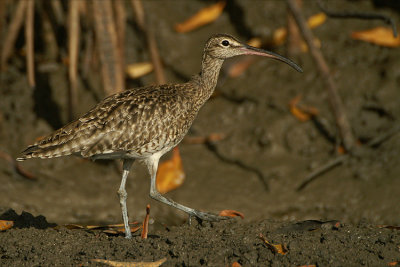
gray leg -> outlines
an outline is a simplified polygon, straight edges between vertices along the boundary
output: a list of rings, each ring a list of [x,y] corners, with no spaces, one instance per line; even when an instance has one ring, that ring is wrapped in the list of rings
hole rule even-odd
[[[124,223],[125,231],[125,236],[128,240],[132,237],[129,225],[126,202],[127,197],[127,193],[125,189],[126,180],[128,176],[130,168],[135,160],[129,159],[124,159],[123,164],[123,170],[122,179],[118,193],[120,201],[120,205],[122,210],[122,214]]]
[[[170,199],[165,197],[159,193],[156,187],[156,176],[158,167],[159,157],[161,157],[155,154],[146,160],[147,167],[148,167],[151,178],[150,197],[163,203],[183,211],[187,213],[190,216],[194,216],[202,220],[209,221],[218,221],[228,218],[209,213],[203,212],[187,207],[175,202]]]

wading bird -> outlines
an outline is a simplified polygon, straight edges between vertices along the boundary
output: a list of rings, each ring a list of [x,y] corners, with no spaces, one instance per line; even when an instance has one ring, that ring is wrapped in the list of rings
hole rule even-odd
[[[126,202],[127,196],[125,185],[131,166],[136,158],[142,161],[147,165],[151,178],[150,197],[183,211],[202,220],[217,221],[224,218],[213,214],[200,211],[184,206],[169,199],[160,194],[156,188],[156,175],[160,157],[177,145],[185,136],[193,122],[199,110],[210,97],[216,86],[220,69],[225,59],[241,55],[254,55],[263,56],[279,60],[286,63],[301,73],[301,68],[292,61],[277,54],[250,46],[226,34],[215,34],[207,41],[204,50],[202,61],[201,72],[186,83],[180,84],[168,84],[131,89],[109,96],[81,117],[52,133],[29,147],[21,153],[17,160],[21,161],[32,158],[51,158],[69,155],[78,155],[85,158],[98,159],[123,159],[123,165],[122,180],[118,191],[125,229],[126,238],[131,238],[131,232],[129,226]]]

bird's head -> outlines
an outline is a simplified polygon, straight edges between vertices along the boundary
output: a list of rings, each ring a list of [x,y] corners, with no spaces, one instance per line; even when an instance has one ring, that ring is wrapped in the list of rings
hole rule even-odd
[[[235,38],[227,34],[216,34],[211,37],[206,43],[204,53],[211,57],[221,59],[223,60],[232,57],[242,55],[255,55],[269,57],[274,59],[279,60],[289,65],[298,71],[303,72],[301,68],[296,64],[292,61],[284,57],[272,52],[254,47],[248,45],[239,41]]]

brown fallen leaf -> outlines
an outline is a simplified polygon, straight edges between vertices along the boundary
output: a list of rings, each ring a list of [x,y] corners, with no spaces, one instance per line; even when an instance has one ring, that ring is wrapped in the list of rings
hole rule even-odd
[[[284,255],[288,253],[288,249],[287,249],[286,245],[282,244],[274,244],[270,243],[260,232],[259,237],[259,238],[263,241],[265,246],[270,249],[273,253],[278,253]]]
[[[255,37],[251,38],[251,39],[247,41],[247,44],[254,47],[259,48],[262,46],[262,42],[261,38],[257,37]]]
[[[148,233],[149,216],[150,214],[150,205],[149,203],[146,207],[146,214],[145,218],[143,222],[142,228],[143,228],[141,235],[142,240],[143,239],[147,239]]]
[[[312,29],[313,29],[321,25],[326,22],[327,16],[325,13],[321,12],[322,13],[318,13],[309,17],[307,21],[308,26]]]
[[[163,258],[159,260],[154,262],[123,262],[115,261],[100,259],[91,259],[92,262],[96,262],[105,264],[110,266],[121,267],[157,267],[163,264],[167,259],[165,258]]]
[[[393,35],[393,32],[391,28],[383,27],[376,27],[369,30],[362,31],[352,32],[351,37],[356,40],[359,40],[375,44],[381,46],[390,47],[394,48],[395,47],[400,47],[400,37],[399,35],[396,39]]]
[[[285,43],[287,36],[287,29],[284,27],[279,27],[279,28],[275,30],[273,34],[272,41],[273,45],[278,46],[283,45]]]
[[[233,262],[235,263],[232,263],[231,267],[241,267],[242,265],[237,262]]]
[[[0,220],[0,231],[3,231],[9,229],[13,227],[14,223],[13,221],[4,220]]]
[[[146,75],[152,72],[154,68],[153,69],[153,64],[149,62],[139,62],[141,63],[136,63],[127,65],[125,70],[127,75],[131,78],[134,79],[136,79]]]
[[[390,262],[386,265],[391,266],[395,266],[400,265],[400,261],[396,261],[394,262]]]
[[[308,107],[302,106],[298,104],[301,99],[301,95],[298,95],[290,101],[289,105],[290,111],[297,119],[303,122],[310,120],[312,117],[317,115],[318,114],[318,110],[316,108],[312,107]]]
[[[88,229],[97,229],[114,228],[123,228],[124,226],[124,224],[113,224],[109,225],[101,226],[91,225],[85,227]],[[136,222],[132,222],[128,224],[130,225],[137,225],[140,223],[135,221]]]
[[[345,147],[341,145],[337,147],[337,153],[340,155],[344,155],[346,153],[346,149],[344,148]]]
[[[160,164],[158,169],[156,182],[157,190],[162,194],[166,193],[177,188],[183,184],[185,178],[185,174],[183,168],[182,162],[179,151],[178,147],[173,148],[173,154],[171,159],[165,161]]]
[[[210,23],[216,20],[221,14],[226,4],[226,1],[221,1],[202,9],[199,11],[194,15],[185,21],[181,23],[176,24],[174,28],[175,30],[176,31],[180,33],[184,33],[192,31],[202,26]]]
[[[243,220],[244,218],[244,214],[240,212],[233,210],[223,210],[219,212],[219,216],[230,217],[236,217],[238,216],[242,218]]]

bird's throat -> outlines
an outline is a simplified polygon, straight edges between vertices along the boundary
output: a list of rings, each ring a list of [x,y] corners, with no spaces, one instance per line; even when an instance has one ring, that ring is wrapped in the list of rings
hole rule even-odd
[[[203,56],[202,65],[202,69],[200,75],[200,84],[199,93],[201,98],[204,99],[204,102],[208,100],[211,95],[212,95],[217,84],[220,70],[224,61],[223,59],[214,58],[206,54]]]

